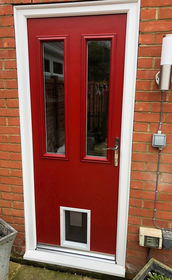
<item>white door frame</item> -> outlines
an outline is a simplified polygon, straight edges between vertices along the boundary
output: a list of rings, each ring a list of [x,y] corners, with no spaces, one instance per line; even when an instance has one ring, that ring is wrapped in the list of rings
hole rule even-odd
[[[48,263],[91,271],[125,277],[125,265],[128,217],[129,195],[130,180],[131,158],[132,142],[133,120],[135,93],[136,72],[137,58],[138,35],[140,4],[140,0],[103,0],[101,1],[64,3],[33,5],[24,5],[14,6],[15,30],[17,61],[19,99],[20,117],[21,141],[22,153],[23,180],[24,194],[25,227],[26,239],[26,251],[24,257],[25,259]],[[116,262],[109,260],[98,259],[86,256],[73,256],[69,254],[61,252],[56,252],[44,250],[37,250],[35,208],[34,181],[33,156],[32,137],[32,129],[31,110],[30,93],[29,70],[28,51],[27,18],[34,18],[91,15],[114,14],[119,14],[121,13],[127,13],[126,45],[125,50],[125,60],[124,79],[123,96],[122,119],[121,142],[119,185],[118,214],[117,230]]]

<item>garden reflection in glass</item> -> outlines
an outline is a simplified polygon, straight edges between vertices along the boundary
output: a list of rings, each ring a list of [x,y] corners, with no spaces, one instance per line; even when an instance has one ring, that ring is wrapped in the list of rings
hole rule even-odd
[[[87,43],[87,128],[86,139],[87,137],[86,145],[87,155],[91,156],[106,157],[108,152],[104,149],[107,147],[108,121],[109,94],[110,67],[111,41],[112,40],[88,40]]]
[[[50,41],[43,43],[43,62],[44,94],[44,99],[45,105],[44,103],[45,113],[45,123],[46,145],[46,153],[65,154],[65,117],[64,94],[64,41]]]

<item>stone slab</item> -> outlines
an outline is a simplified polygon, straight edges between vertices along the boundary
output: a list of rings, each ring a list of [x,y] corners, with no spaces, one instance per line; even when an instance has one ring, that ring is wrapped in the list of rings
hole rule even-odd
[[[73,274],[51,270],[44,268],[36,267],[28,265],[22,265],[14,263],[11,262],[10,267],[9,280],[54,280],[92,280],[92,278],[86,277],[80,276],[82,275]],[[94,280],[96,280],[95,277]]]

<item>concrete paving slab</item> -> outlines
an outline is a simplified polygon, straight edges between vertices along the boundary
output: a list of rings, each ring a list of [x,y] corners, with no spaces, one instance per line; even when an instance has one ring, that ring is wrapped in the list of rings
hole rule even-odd
[[[22,265],[14,263],[11,262],[10,267],[9,280],[84,280],[92,280],[92,278],[86,277],[80,276],[82,275],[78,275],[62,272],[56,271],[38,267],[35,267],[27,265]],[[94,280],[96,280],[95,277]]]
[[[13,280],[15,275],[16,275],[17,271],[21,268],[21,264],[13,262],[10,262],[9,269],[9,278],[7,279],[12,280]]]

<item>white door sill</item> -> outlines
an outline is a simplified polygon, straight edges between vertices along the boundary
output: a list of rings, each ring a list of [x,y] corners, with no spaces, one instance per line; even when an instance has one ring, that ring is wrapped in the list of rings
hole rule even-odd
[[[79,269],[84,270],[92,271],[93,272],[105,274],[112,275],[120,277],[125,277],[125,267],[122,266],[117,264],[113,261],[106,260],[100,259],[94,259],[90,257],[73,255],[66,254],[66,253],[42,250],[36,249],[38,250],[27,250],[23,258],[27,260],[41,262],[50,264],[62,266]]]

